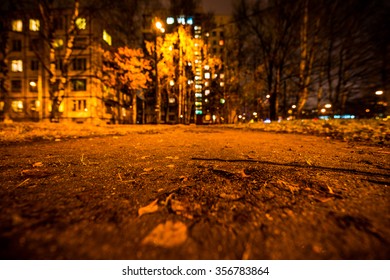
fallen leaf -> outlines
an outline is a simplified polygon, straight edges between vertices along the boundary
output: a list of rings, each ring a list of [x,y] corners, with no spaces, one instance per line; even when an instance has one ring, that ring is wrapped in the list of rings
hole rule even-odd
[[[327,185],[327,189],[328,188],[330,194],[334,194],[334,193],[331,187]]]
[[[142,207],[138,210],[138,214],[140,218],[143,215],[156,212],[158,211],[158,199],[157,199],[153,201],[153,202],[148,205],[144,207]]]
[[[153,168],[144,168],[143,170],[144,172],[148,172],[153,171]]]
[[[34,168],[37,167],[42,167],[43,165],[43,163],[41,162],[37,162],[32,165]]]
[[[51,173],[46,170],[36,169],[28,169],[26,170],[22,170],[21,174],[23,177],[32,178],[43,178],[47,177],[51,175]]]
[[[176,166],[172,164],[173,165],[167,165],[168,168],[174,168]]]
[[[187,233],[187,226],[181,222],[177,222],[167,221],[166,223],[160,224],[153,229],[142,241],[142,245],[152,245],[167,248],[172,248],[178,246],[182,244],[186,241],[188,236]]]
[[[244,195],[236,194],[231,194],[221,193],[219,196],[224,199],[231,200],[238,200],[242,198],[243,196]]]

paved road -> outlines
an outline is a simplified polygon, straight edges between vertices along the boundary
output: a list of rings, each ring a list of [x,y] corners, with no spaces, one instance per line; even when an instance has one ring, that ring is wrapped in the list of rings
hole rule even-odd
[[[390,148],[359,146],[317,137],[266,133],[206,127],[173,127],[165,131],[147,130],[123,136],[64,140],[56,142],[37,142],[0,146],[0,258],[13,259],[390,259],[390,217],[389,192]]]

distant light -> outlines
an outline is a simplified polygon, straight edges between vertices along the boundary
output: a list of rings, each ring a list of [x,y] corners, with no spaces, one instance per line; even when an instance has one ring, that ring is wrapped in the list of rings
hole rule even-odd
[[[270,97],[270,95],[266,95],[266,98],[269,99]]]
[[[266,119],[265,121],[264,119],[264,123],[268,124],[272,122],[271,121],[270,119]]]
[[[292,105],[292,107],[294,110],[297,106],[296,105]]]
[[[239,115],[238,118],[241,119],[242,117],[242,115]]]
[[[170,80],[169,84],[171,85],[169,86],[174,86],[175,84],[176,83],[172,80]]]
[[[368,113],[370,112],[370,109],[366,109],[365,112]]]
[[[193,18],[189,17],[191,18],[187,18],[187,24],[189,25],[193,25],[194,21],[193,23]]]
[[[326,111],[327,110],[323,108],[322,110],[321,108],[321,113],[325,113]]]
[[[175,101],[175,98],[169,98],[169,103],[171,104],[175,103],[176,99]]]
[[[210,90],[205,90],[205,94],[206,96],[210,94]]]
[[[37,85],[35,81],[30,81],[29,85],[32,87],[36,87]]]
[[[174,24],[175,20],[173,17],[168,17],[166,21],[168,25],[170,25]]]
[[[224,87],[224,82],[220,82],[220,87]]]
[[[383,91],[381,90],[379,90],[374,93],[377,95],[383,95]]]
[[[217,118],[214,114],[212,117],[213,121],[216,121],[216,117]]]
[[[253,112],[253,115],[256,116],[259,114],[257,112]]]
[[[205,78],[206,79],[210,79],[210,74],[211,73],[207,72],[204,74]]]
[[[221,98],[220,101],[221,104],[225,104],[226,100],[223,98]]]
[[[330,109],[332,106],[332,104],[326,104],[324,107],[328,109]]]
[[[210,66],[209,65],[205,65],[204,68],[205,70],[209,70]]]

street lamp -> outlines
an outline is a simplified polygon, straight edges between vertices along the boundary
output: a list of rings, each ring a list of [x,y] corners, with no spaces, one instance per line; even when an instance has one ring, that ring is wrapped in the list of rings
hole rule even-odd
[[[155,67],[156,83],[155,87],[156,103],[155,107],[156,117],[156,123],[160,125],[161,119],[161,95],[159,87],[159,83],[158,64],[158,59],[157,42],[157,38],[159,33],[161,33],[161,34],[165,32],[165,28],[164,30],[163,25],[158,19],[155,23],[155,42],[154,40],[155,48]]]
[[[382,95],[383,95],[383,91],[381,90],[379,90],[374,93],[379,96]]]

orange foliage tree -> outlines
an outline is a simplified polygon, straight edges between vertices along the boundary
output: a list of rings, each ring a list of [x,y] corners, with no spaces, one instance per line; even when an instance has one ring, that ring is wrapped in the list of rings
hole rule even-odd
[[[137,121],[137,96],[142,98],[144,94],[143,90],[147,88],[147,85],[150,80],[149,74],[150,66],[150,61],[144,57],[144,52],[140,49],[133,49],[126,47],[120,47],[114,52],[104,51],[105,65],[105,77],[103,81],[106,86],[120,90],[131,97],[132,103],[132,113],[131,120],[134,125]]]

